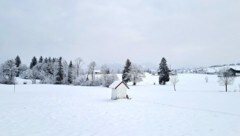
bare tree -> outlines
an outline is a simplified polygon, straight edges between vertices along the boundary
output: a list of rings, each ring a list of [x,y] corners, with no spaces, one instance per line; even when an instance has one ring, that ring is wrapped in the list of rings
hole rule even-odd
[[[226,67],[222,69],[221,68],[219,75],[218,74],[219,80],[218,81],[220,85],[224,85],[225,86],[225,90],[227,93],[228,89],[228,85],[229,85],[233,84],[234,80],[234,75],[233,77],[231,73],[230,73],[228,68]]]
[[[143,69],[141,68],[142,67],[135,64],[132,64],[130,73],[130,77],[131,75],[130,79],[133,83],[133,85],[134,85],[138,84],[136,83],[142,81],[145,76]]]
[[[77,78],[80,74],[80,69],[83,62],[83,61],[79,56],[76,60],[75,58],[75,66],[76,72],[76,76]]]
[[[176,85],[179,81],[178,76],[176,75],[174,75],[170,77],[170,81],[174,88],[174,91],[176,91]]]
[[[105,87],[109,87],[114,81],[118,79],[117,75],[112,72],[114,71],[111,71],[109,67],[107,65],[103,65],[101,68],[101,84]]]
[[[90,74],[92,79],[90,80],[94,81],[95,79],[95,73],[94,72],[96,65],[95,61],[91,62],[88,66],[88,76]],[[87,78],[88,78],[88,77],[87,76]]]
[[[66,60],[62,60],[63,70],[63,82],[64,84],[68,84],[68,64]]]
[[[32,84],[36,84],[37,76],[38,78],[39,73],[37,69],[33,67],[31,71],[31,76]]]

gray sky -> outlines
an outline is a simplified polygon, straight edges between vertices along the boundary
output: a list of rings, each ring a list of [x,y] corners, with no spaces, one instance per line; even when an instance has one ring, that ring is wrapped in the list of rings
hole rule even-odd
[[[33,56],[56,57],[61,56],[67,60],[72,60],[80,56],[86,63],[94,59],[98,64],[109,63],[117,63],[124,64],[127,58],[138,64],[154,64],[158,65],[163,56],[168,60],[168,64],[176,68],[182,67],[205,66],[216,64],[231,63],[240,62],[240,0],[0,0],[0,63],[11,58],[15,58],[18,53],[24,63],[29,63]]]

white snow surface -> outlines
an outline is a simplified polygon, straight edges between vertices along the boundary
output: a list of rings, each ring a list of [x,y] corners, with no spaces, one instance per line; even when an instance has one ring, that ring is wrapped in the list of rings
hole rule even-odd
[[[16,90],[15,94],[13,85],[0,85],[0,136],[110,136],[108,135],[117,136],[240,136],[240,98],[239,77],[235,79],[234,85],[229,86],[229,92],[224,92],[224,87],[219,85],[217,81],[218,79],[216,75],[179,74],[179,82],[176,86],[177,92],[173,91],[173,86],[169,83],[164,86],[158,85],[158,77],[146,74],[144,81],[134,86],[129,83],[130,90],[128,90],[128,94],[133,99],[129,100],[124,99],[120,100],[111,100],[111,89],[102,87],[84,87],[80,86],[29,84],[25,85],[21,84],[16,85]],[[205,76],[208,76],[209,82],[205,82]],[[156,85],[152,85],[155,81]]]

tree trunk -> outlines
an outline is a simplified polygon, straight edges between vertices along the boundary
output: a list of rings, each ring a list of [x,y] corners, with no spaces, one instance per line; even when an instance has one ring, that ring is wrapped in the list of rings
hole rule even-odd
[[[174,91],[176,91],[176,88],[174,84]]]
[[[134,87],[136,84],[136,82],[133,82]]]

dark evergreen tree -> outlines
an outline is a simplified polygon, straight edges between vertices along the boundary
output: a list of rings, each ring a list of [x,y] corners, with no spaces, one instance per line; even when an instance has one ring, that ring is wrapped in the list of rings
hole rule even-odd
[[[32,69],[37,63],[37,58],[34,56],[30,64],[30,69]]]
[[[19,56],[18,55],[15,59],[15,63],[16,67],[19,67],[21,64],[21,60]]]
[[[73,65],[71,60],[68,68],[68,83],[71,84],[73,83]]]
[[[64,74],[62,62],[62,57],[61,57],[56,61],[58,61],[58,65],[57,69],[56,78],[55,84],[62,84]]]
[[[21,64],[21,60],[19,56],[18,55],[15,59],[15,64],[17,69],[16,73],[16,77],[19,77],[20,72],[20,68],[19,67]]]
[[[46,57],[44,60],[44,63],[48,63],[48,59]]]
[[[50,56],[48,59],[49,64],[50,63],[52,62],[52,58]]]
[[[168,82],[170,78],[169,77],[169,73],[170,71],[167,65],[167,62],[165,58],[162,58],[161,62],[159,66],[159,72],[158,70],[159,80],[159,84],[163,85],[167,84],[165,83]]]
[[[130,81],[131,77],[130,73],[131,69],[131,63],[129,59],[127,59],[124,69],[122,75],[122,80],[127,83],[128,82]]]
[[[39,63],[43,63],[43,58],[44,57],[40,56],[39,61]]]
[[[53,58],[52,61],[54,64],[56,62],[56,58]]]

